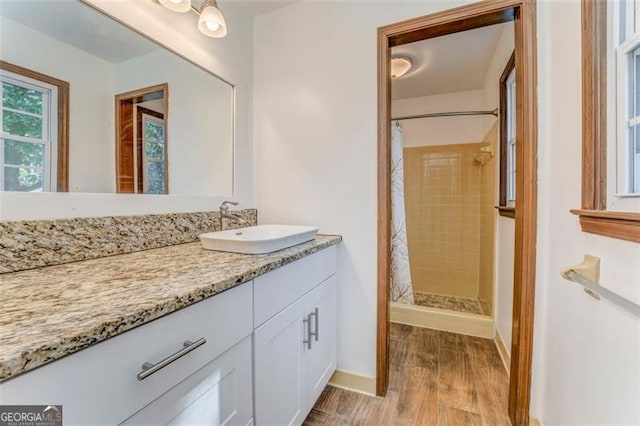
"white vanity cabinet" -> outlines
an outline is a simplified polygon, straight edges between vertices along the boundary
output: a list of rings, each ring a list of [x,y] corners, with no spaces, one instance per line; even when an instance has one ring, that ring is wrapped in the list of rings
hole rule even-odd
[[[336,368],[337,356],[337,290],[335,272],[335,249],[331,248],[313,255],[254,280],[255,310],[255,321],[263,321],[254,332],[255,420],[257,425],[276,425],[301,424],[311,409]],[[283,309],[279,307],[292,298],[292,293],[298,296]],[[265,293],[272,297],[261,298],[256,295]]]
[[[283,266],[245,283],[45,365],[0,383],[0,405],[62,405],[64,425],[253,425],[301,424],[335,370],[337,357],[337,308],[336,247],[332,246]],[[121,321],[140,321],[132,318]]]
[[[0,384],[0,404],[63,404],[63,421],[65,425],[163,424],[217,424],[226,422],[245,425],[251,423],[253,414],[251,345],[252,323],[252,283],[247,283],[148,323]],[[144,363],[158,363],[185,348],[184,341],[201,342],[206,341],[144,379],[139,378]]]
[[[337,363],[337,283],[335,275],[322,284],[309,295],[308,300],[311,311],[311,323],[314,333],[311,340],[310,348],[306,351],[307,373],[307,413],[312,408],[335,371]]]

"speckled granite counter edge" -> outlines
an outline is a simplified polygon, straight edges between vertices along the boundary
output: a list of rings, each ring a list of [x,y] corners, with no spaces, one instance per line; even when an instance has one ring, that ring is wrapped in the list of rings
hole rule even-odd
[[[223,280],[200,287],[186,294],[166,300],[158,304],[152,309],[144,309],[123,315],[112,321],[103,323],[99,326],[70,335],[55,339],[47,344],[32,348],[27,351],[22,351],[19,358],[0,360],[0,383],[74,353],[133,329],[159,318],[172,313],[227,290],[252,280],[257,277],[341,242],[343,237],[335,235],[326,235],[329,239],[280,258],[259,267],[248,269]],[[295,247],[286,250],[295,249]]]

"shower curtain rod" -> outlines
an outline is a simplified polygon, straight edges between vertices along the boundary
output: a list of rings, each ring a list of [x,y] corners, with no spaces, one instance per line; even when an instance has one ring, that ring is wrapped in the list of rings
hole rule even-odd
[[[462,111],[444,112],[415,115],[399,117],[392,118],[391,121],[401,120],[405,120],[423,118],[439,117],[456,116],[484,115],[492,115],[496,117],[498,116],[498,108],[493,110],[479,111]]]

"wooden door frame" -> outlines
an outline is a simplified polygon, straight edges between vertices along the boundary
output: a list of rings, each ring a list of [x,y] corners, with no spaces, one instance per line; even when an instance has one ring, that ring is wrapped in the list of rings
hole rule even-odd
[[[148,94],[152,94],[156,92],[163,92],[163,105],[165,120],[165,163],[166,167],[165,174],[165,194],[169,194],[169,180],[168,145],[168,128],[169,106],[169,87],[168,83],[160,84],[122,93],[115,95],[115,135],[116,159],[115,163],[116,173],[116,192],[120,193],[120,183],[121,179],[120,164],[120,152],[121,126],[121,105],[122,101],[143,97]]]
[[[487,0],[378,28],[378,237],[377,370],[376,393],[381,396],[385,395],[388,384],[389,365],[390,231],[391,204],[390,197],[391,84],[390,73],[390,47],[503,22],[515,19],[516,84],[519,89],[516,95],[517,142],[519,148],[516,155],[516,189],[518,200],[515,210],[514,293],[509,398],[509,415],[513,425],[527,425],[529,420],[535,284],[537,216],[537,73],[536,11],[535,0]]]

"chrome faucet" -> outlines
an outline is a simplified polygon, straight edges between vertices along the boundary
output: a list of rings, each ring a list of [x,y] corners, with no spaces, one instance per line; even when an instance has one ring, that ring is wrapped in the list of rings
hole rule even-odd
[[[228,201],[223,201],[219,207],[220,215],[220,230],[224,229],[223,228],[223,220],[228,219],[241,226],[250,226],[250,223],[238,214],[230,213],[229,209],[229,205],[238,206],[240,202]]]

